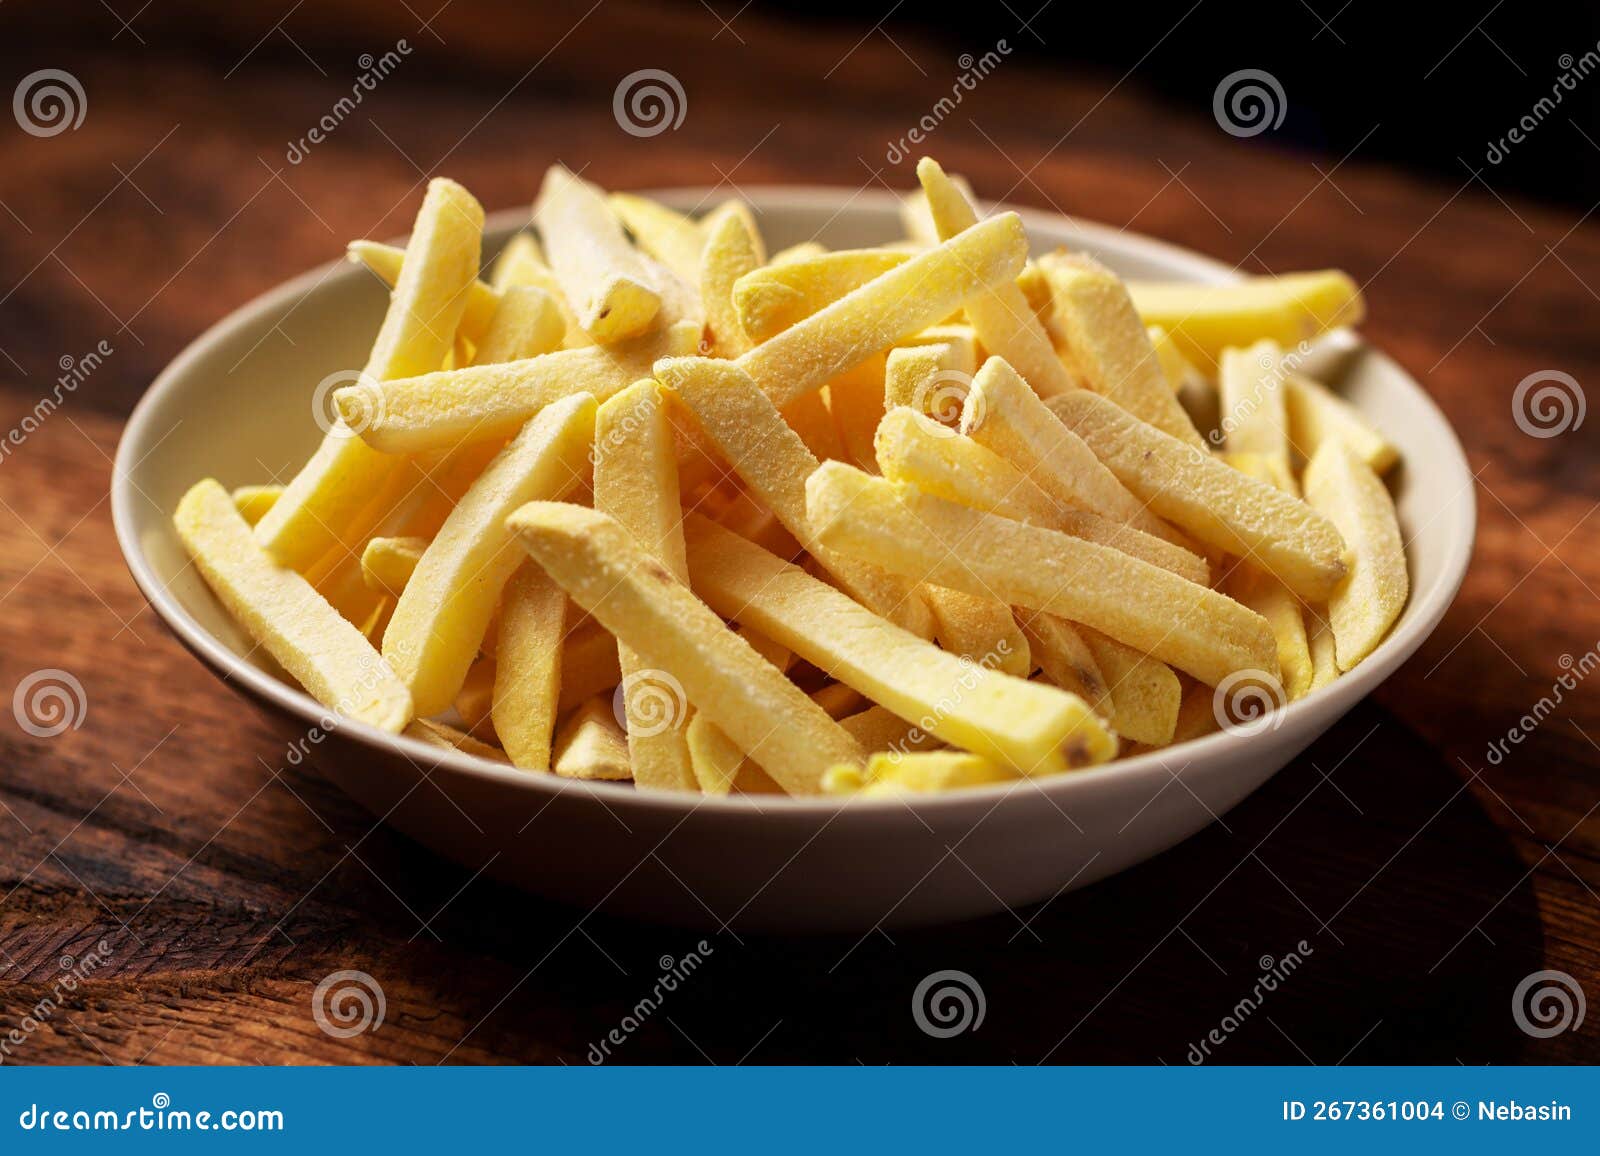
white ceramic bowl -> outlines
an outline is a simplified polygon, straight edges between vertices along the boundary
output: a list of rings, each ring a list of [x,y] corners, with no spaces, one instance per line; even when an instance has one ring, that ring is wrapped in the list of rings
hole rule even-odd
[[[851,929],[953,920],[1034,902],[1121,871],[1176,844],[1227,811],[1295,756],[1408,658],[1439,622],[1467,570],[1475,524],[1473,480],[1454,432],[1423,390],[1389,358],[1364,348],[1348,362],[1340,388],[1404,451],[1397,496],[1413,582],[1410,603],[1390,637],[1355,671],[1274,716],[1272,726],[1250,738],[1223,732],[1183,746],[1084,772],[909,801],[693,797],[528,774],[348,722],[312,748],[311,763],[371,811],[445,856],[550,897],[662,921],[784,930]],[[135,409],[119,446],[111,496],[119,541],[137,584],[179,639],[230,686],[315,728],[325,711],[250,650],[187,561],[169,518],[185,488],[208,474],[230,486],[267,481],[267,468],[304,460],[320,436],[311,414],[311,391],[327,374],[362,363],[386,299],[371,274],[337,261],[292,281],[241,308],[200,337],[162,373]],[[813,237],[838,248],[878,243],[900,234],[896,199],[884,193],[786,187],[747,190],[772,249]],[[1139,236],[1032,210],[1021,210],[1038,253],[1063,244],[1089,251],[1126,276],[1223,282],[1234,275],[1215,261]],[[492,253],[527,217],[516,211],[492,217],[485,250]],[[678,190],[662,198],[685,209],[714,202],[699,190]],[[1178,773],[1186,789],[1167,789]]]

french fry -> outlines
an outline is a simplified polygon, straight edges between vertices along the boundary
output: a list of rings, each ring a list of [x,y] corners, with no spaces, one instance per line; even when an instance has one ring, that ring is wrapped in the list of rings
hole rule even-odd
[[[595,342],[581,326],[556,277],[545,262],[543,252],[531,233],[522,232],[512,236],[494,263],[490,284],[498,294],[510,288],[521,286],[540,289],[550,296],[562,316],[565,332],[562,345],[567,348],[578,348]]]
[[[1108,547],[978,511],[867,475],[838,463],[824,463],[807,481],[808,513],[822,543],[910,577],[1000,599],[1012,605],[1046,611],[1091,627],[1213,685],[1238,669],[1275,670],[1276,656],[1270,628],[1260,616],[1222,595]]]
[[[1290,438],[1297,452],[1308,461],[1327,441],[1337,438],[1342,440],[1378,475],[1386,473],[1399,459],[1399,451],[1352,406],[1324,386],[1306,377],[1291,373],[1285,378],[1285,394]]]
[[[475,366],[380,383],[374,388],[344,387],[333,391],[335,408],[365,422],[360,438],[386,454],[415,454],[452,448],[467,440],[507,439],[550,403],[583,392],[603,401],[649,373],[656,359],[692,352],[699,344],[699,327],[683,322],[663,332],[612,345],[563,350],[503,364]]]
[[[830,718],[840,720],[862,709],[865,699],[855,690],[847,684],[837,682],[826,685],[809,695],[813,701],[827,712]]]
[[[1230,596],[1262,615],[1271,626],[1276,640],[1280,672],[1280,686],[1289,702],[1308,694],[1314,679],[1314,665],[1308,645],[1305,617],[1300,602],[1281,582],[1247,562],[1239,562],[1227,577],[1225,587]],[[1293,492],[1294,482],[1282,457],[1251,454],[1230,454],[1227,459],[1236,468],[1285,492]],[[1223,351],[1225,363],[1233,351]]]
[[[1122,281],[1107,268],[1087,256],[1058,252],[1042,257],[1038,263],[1051,285],[1054,315],[1078,373],[1082,374],[1090,389],[1110,399],[1135,416],[1178,439],[1200,448],[1206,444],[1167,383],[1160,359]]]
[[[885,374],[886,358],[879,353],[829,382],[827,388],[829,410],[839,431],[840,439],[850,460],[867,469],[874,469],[873,442],[877,426],[885,411]]]
[[[741,327],[753,342],[764,342],[910,259],[908,254],[879,248],[824,252],[765,265],[745,273],[733,282],[731,300]]]
[[[933,635],[932,615],[916,591],[901,578],[841,556],[819,543],[806,515],[805,479],[819,465],[794,432],[787,427],[771,401],[735,363],[695,357],[658,361],[655,374],[696,415],[703,429],[752,490],[785,527],[852,596],[871,609],[926,639]]]
[[[555,299],[541,289],[514,285],[502,294],[501,303],[476,349],[474,365],[504,363],[523,359],[559,349],[565,334],[565,323]]]
[[[643,333],[652,324],[661,305],[661,297],[638,254],[629,243],[603,194],[557,163],[548,169],[532,214],[552,268],[583,329],[598,342],[610,343]]]
[[[396,285],[402,270],[406,249],[370,240],[355,240],[347,245],[347,258],[352,262],[364,265],[392,290]],[[474,343],[482,339],[501,301],[499,288],[475,279],[468,289],[468,297],[458,328],[458,333]]]
[[[1289,437],[1281,347],[1269,340],[1263,340],[1243,349],[1230,347],[1222,351],[1218,376],[1221,413],[1220,428],[1229,454],[1246,453],[1268,458],[1281,465],[1283,475],[1290,475]]]
[[[492,688],[491,715],[494,729],[513,765],[538,772],[551,769],[555,725],[559,713],[563,668],[563,641],[567,603],[565,593],[530,559],[519,565],[503,589],[497,633],[495,675]],[[613,684],[602,681],[600,686],[575,688],[587,698]]]
[[[1177,675],[1166,665],[1096,631],[1084,629],[1081,636],[1094,657],[1108,687],[1111,725],[1124,738],[1156,747],[1172,742],[1180,707],[1182,689]]]
[[[367,542],[360,559],[361,577],[369,589],[398,598],[403,591],[429,543],[427,538],[411,536],[396,537],[374,537]]]
[[[869,752],[928,750],[941,748],[943,744],[937,737],[879,705],[875,704],[864,710],[840,720],[841,726],[848,732]]]
[[[361,376],[362,386],[345,388],[364,395],[375,383],[437,371],[449,352],[478,270],[483,212],[475,199],[455,182],[436,178],[429,185],[385,319]],[[279,562],[302,572],[339,544],[351,550],[364,541],[389,504],[397,461],[366,444],[341,417],[254,530],[258,542]]]
[[[933,615],[936,625],[935,638],[943,650],[974,662],[988,663],[1003,673],[1026,679],[1032,672],[1033,664],[1028,641],[1014,621],[1010,607],[991,598],[981,598],[965,592],[930,584],[919,588]]]
[[[588,781],[625,781],[631,777],[628,746],[622,731],[615,719],[610,702],[601,697],[583,704],[562,726],[555,743],[555,752],[551,767],[555,774],[562,777]]]
[[[1212,548],[1251,558],[1305,600],[1323,599],[1346,576],[1345,545],[1335,524],[1307,505],[1136,419],[1099,395],[1081,391],[1051,400],[1050,406],[1065,424],[1082,437],[1122,483],[1159,514]]]
[[[785,423],[791,427],[814,456],[821,460],[843,460],[848,454],[829,407],[827,386],[820,390],[805,394],[786,405],[781,411]]]
[[[616,639],[596,623],[591,622],[585,626],[574,628],[570,622],[561,649],[560,678],[560,696],[557,706],[557,716],[563,715],[595,695],[618,686],[622,680]]]
[[[864,797],[891,797],[905,794],[948,791],[962,788],[1018,781],[1018,773],[1013,769],[975,754],[945,751],[889,755],[875,754],[869,760],[865,772],[849,766],[830,771],[830,793],[858,793]]]
[[[639,247],[691,284],[699,285],[702,252],[709,232],[690,218],[649,198],[629,193],[612,193],[606,198],[611,210],[632,235]]]
[[[1164,327],[1157,325],[1147,326],[1147,334],[1156,353],[1166,380],[1175,393],[1181,396],[1184,389],[1205,384],[1204,376],[1188,359]]]
[[[254,526],[283,492],[282,485],[251,485],[238,487],[232,491],[231,496],[240,514],[250,526]]]
[[[405,729],[404,734],[435,747],[455,750],[491,761],[503,763],[508,762],[505,752],[445,723],[427,719],[415,719]]]
[[[1059,616],[1039,611],[1017,610],[1015,615],[1030,644],[1030,653],[1048,680],[1055,685],[1076,694],[1104,717],[1109,717],[1111,709],[1106,679],[1082,633],[1076,626]]]
[[[1335,269],[1273,277],[1256,277],[1225,285],[1166,282],[1129,281],[1126,287],[1143,322],[1165,328],[1192,362],[1205,371],[1215,366],[1224,347],[1245,345],[1266,337],[1290,349],[1332,328],[1359,324],[1366,311],[1361,292],[1349,276]]]
[[[1308,649],[1312,665],[1312,677],[1309,690],[1314,691],[1329,685],[1337,679],[1340,673],[1337,663],[1335,638],[1324,608],[1322,612],[1308,609]]]
[[[743,326],[734,302],[734,285],[765,263],[762,239],[753,230],[742,205],[731,203],[711,213],[706,223],[704,243],[698,266],[699,283],[715,356],[734,359],[752,347],[752,341]]]
[[[1324,443],[1305,469],[1304,484],[1307,502],[1333,523],[1349,544],[1352,560],[1347,578],[1328,597],[1328,615],[1336,645],[1337,663],[1341,673],[1351,669],[1373,652],[1398,618],[1408,599],[1409,583],[1403,543],[1393,502],[1381,479],[1345,442],[1335,439]]]
[[[1049,397],[1075,387],[1054,349],[1049,337],[1020,287],[1013,281],[1001,281],[965,301],[966,316],[989,354],[1006,359],[1040,397]],[[933,159],[923,156],[916,169],[940,240],[948,240],[977,224],[979,217],[970,200]]]
[[[887,411],[903,406],[950,427],[956,425],[976,367],[973,346],[950,342],[935,342],[924,345],[895,347],[888,355],[885,368],[884,406]]]
[[[1174,744],[1189,741],[1215,732],[1220,729],[1213,688],[1194,682],[1186,687],[1181,701],[1172,740]]]
[[[493,689],[498,665],[492,658],[480,658],[472,664],[452,704],[465,725],[468,733],[484,741],[499,740],[493,729],[492,720]]]
[[[940,650],[883,619],[798,568],[760,550],[704,518],[691,515],[686,524],[692,587],[719,613],[755,627],[834,678],[948,742],[1004,762],[1027,774],[1044,774],[1107,760],[1116,748],[1086,705],[1074,695],[997,672],[993,654],[976,664]]]
[[[174,514],[174,527],[195,565],[225,609],[317,701],[338,714],[390,732],[400,732],[413,716],[413,703],[404,684],[356,627],[344,619],[297,573],[276,563],[258,544],[227,491],[215,480],[207,479],[189,489]]]
[[[500,592],[522,558],[505,526],[506,516],[527,501],[563,497],[586,479],[596,406],[592,396],[582,394],[553,403],[537,416],[495,458],[451,513],[424,554],[400,598],[384,639],[384,656],[410,689],[420,715],[434,715],[451,703],[479,649]]]
[[[770,258],[768,264],[776,266],[788,264],[795,261],[806,260],[828,252],[826,247],[815,241],[803,241],[773,253]]]
[[[1026,259],[1026,240],[1019,217],[1010,212],[986,220],[956,237],[889,270],[742,355],[737,362],[780,407],[879,352],[942,320],[980,289],[1015,278]]]
[[[907,194],[901,199],[900,212],[901,222],[904,233],[909,242],[917,246],[926,248],[938,245],[941,239],[933,217],[927,194],[920,187],[917,191]],[[976,200],[973,189],[966,178],[957,174],[951,174],[948,178],[969,202]]]
[[[632,540],[615,521],[590,509],[559,503],[529,502],[507,520],[527,550],[579,605],[654,668],[672,672],[690,702],[791,794],[817,793],[823,772],[835,764],[861,762],[864,755],[856,741],[780,672],[724,625],[720,618]]]
[[[685,733],[685,741],[696,785],[707,796],[726,796],[730,794],[737,778],[747,761],[743,751],[719,728],[703,715],[696,715],[689,720]]]

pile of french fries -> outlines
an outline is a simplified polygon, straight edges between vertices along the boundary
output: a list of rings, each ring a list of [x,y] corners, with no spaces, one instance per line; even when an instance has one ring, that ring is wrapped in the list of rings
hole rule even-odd
[[[319,449],[288,483],[228,490],[203,480],[181,500],[174,522],[199,571],[240,626],[331,713],[536,773],[685,792],[890,795],[1055,775],[1181,742],[1230,725],[1230,710],[1280,706],[1323,687],[1371,654],[1409,596],[1404,549],[1384,475],[1397,451],[1347,402],[1297,369],[1312,338],[1360,319],[1364,303],[1350,278],[1331,270],[1213,286],[1125,283],[1090,257],[1059,251],[1032,260],[1018,215],[981,216],[962,182],[926,158],[904,213],[907,236],[878,248],[832,252],[811,241],[768,256],[755,215],[735,199],[694,220],[640,196],[606,193],[556,165],[533,204],[533,232],[518,233],[480,281],[483,209],[459,184],[432,181],[405,250],[358,240],[349,253],[393,288],[386,316],[361,375],[331,395],[336,415]]]

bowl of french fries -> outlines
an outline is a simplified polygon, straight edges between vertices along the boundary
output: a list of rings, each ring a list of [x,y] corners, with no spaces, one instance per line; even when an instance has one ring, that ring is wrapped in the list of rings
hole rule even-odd
[[[1333,270],[1245,278],[1199,255],[1061,215],[981,205],[963,181],[924,158],[914,193],[797,188],[611,194],[556,164],[526,209],[489,217],[463,186],[434,179],[405,242],[353,241],[346,256],[245,306],[193,343],[153,385],[128,422],[112,489],[117,531],[135,580],[176,636],[233,689],[297,721],[280,761],[314,766],[381,818],[452,859],[554,898],[665,921],[801,930],[947,921],[1041,900],[1136,864],[1204,827],[1281,768],[1413,653],[1441,618],[1465,573],[1475,524],[1471,473],[1447,421],[1405,371],[1354,335],[1366,306],[1354,280]]]

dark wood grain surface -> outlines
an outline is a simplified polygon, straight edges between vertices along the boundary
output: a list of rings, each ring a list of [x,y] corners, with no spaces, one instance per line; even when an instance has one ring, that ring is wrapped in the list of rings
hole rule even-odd
[[[428,174],[452,174],[494,209],[522,204],[556,157],[612,187],[792,181],[905,188],[912,174],[884,153],[956,80],[960,53],[990,48],[862,26],[786,24],[734,5],[446,5],[202,6],[157,2],[0,9],[8,87],[40,67],[70,71],[87,99],[81,126],[48,138],[0,127],[0,427],[19,430],[61,375],[105,341],[112,352],[0,461],[0,691],[57,667],[83,684],[81,725],[49,738],[0,724],[0,1037],[10,1061],[46,1063],[581,1062],[654,983],[660,956],[681,957],[701,936],[576,912],[474,877],[380,826],[306,768],[283,767],[293,728],[241,704],[167,636],[126,575],[113,538],[106,492],[121,421],[153,376],[197,333],[272,284],[337,254],[347,238],[404,232]],[[1513,421],[1513,389],[1531,373],[1557,369],[1585,388],[1600,382],[1600,225],[1497,194],[1493,169],[1438,184],[1348,157],[1295,154],[1219,131],[1206,97],[1190,110],[1154,105],[1132,76],[1053,72],[1009,58],[936,127],[926,147],[992,197],[1068,211],[1195,247],[1254,272],[1341,265],[1366,285],[1370,336],[1414,373],[1457,425],[1479,481],[1479,541],[1471,575],[1442,627],[1400,674],[1222,823],[1141,868],[1035,909],[939,930],[800,940],[717,936],[705,967],[614,1053],[619,1062],[1179,1062],[1251,992],[1263,961],[1305,946],[1303,966],[1214,1049],[1214,1062],[1562,1062],[1600,1059],[1600,1013],[1545,1039],[1518,1028],[1512,993],[1533,972],[1557,970],[1600,999],[1600,709],[1594,687],[1578,686],[1497,766],[1485,754],[1600,638],[1600,420],[1535,438]],[[610,105],[617,80],[640,67],[672,71],[688,94],[682,127],[645,140],[621,132]],[[944,1040],[920,1032],[909,1009],[917,981],[945,967],[970,972],[988,997],[982,1029]],[[317,982],[344,968],[372,974],[388,1000],[383,1027],[343,1040],[321,1031],[310,1012]],[[285,152],[400,37],[411,53],[298,165]],[[1588,150],[1596,130],[1556,118],[1540,127]],[[57,996],[64,960],[97,962],[90,979]]]

